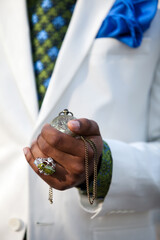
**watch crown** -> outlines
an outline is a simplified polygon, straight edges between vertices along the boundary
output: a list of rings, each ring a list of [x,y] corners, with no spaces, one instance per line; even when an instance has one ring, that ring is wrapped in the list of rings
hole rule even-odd
[[[68,109],[65,109],[58,114],[60,115],[69,115],[73,116],[73,113],[68,111]]]

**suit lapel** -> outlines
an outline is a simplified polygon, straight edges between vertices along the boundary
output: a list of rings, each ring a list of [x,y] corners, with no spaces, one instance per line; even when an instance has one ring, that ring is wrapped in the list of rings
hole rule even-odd
[[[24,102],[24,106],[28,112],[33,122],[37,119],[38,120],[35,127],[35,133],[39,127],[46,119],[66,89],[74,78],[74,76],[91,47],[100,26],[107,13],[115,0],[77,0],[77,2],[71,22],[64,40],[54,69],[48,89],[40,112],[38,116],[38,107],[36,90],[32,59],[28,20],[25,0],[17,0],[15,4],[12,0],[0,1],[0,37],[2,40],[8,57],[8,61],[13,73],[13,76],[18,87],[21,96],[21,100]]]
[[[30,35],[29,31],[27,14],[25,0],[16,0],[16,2],[10,0],[0,1],[0,37],[4,45],[4,46],[8,60],[8,63],[11,69],[13,74],[13,78],[19,90],[20,95],[20,99],[24,104],[24,106],[28,112],[30,118],[34,123],[37,117],[38,110],[35,83],[34,75],[33,71],[31,51],[30,42]]]
[[[77,70],[80,66],[83,60],[91,47],[92,44],[104,18],[111,7],[114,1],[115,0],[78,0],[73,16],[62,46],[51,79],[41,110],[38,121],[37,127],[44,122],[50,112],[53,111],[54,107],[64,92],[71,82]]]

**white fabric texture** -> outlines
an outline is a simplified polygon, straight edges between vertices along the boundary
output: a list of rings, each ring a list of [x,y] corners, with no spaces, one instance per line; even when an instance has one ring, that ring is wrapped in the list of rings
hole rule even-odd
[[[94,39],[103,20],[113,3],[113,0],[84,0],[78,1],[66,36],[63,44],[39,115],[32,61],[29,29],[25,1],[21,0],[14,2],[10,0],[0,1],[0,77],[1,81],[0,96],[0,216],[0,235],[2,240],[22,240],[26,226],[28,233],[28,240],[58,240],[111,239],[126,240],[130,239],[143,240],[156,240],[156,229],[160,221],[160,138],[160,65],[159,61],[160,55],[160,12],[158,11],[148,31],[144,34],[144,38],[140,48],[132,49],[114,39],[108,38]],[[95,120],[99,125],[103,139],[107,141],[111,149],[113,157],[113,172],[112,181],[109,192],[103,202],[91,209],[86,199],[79,195],[77,189],[72,189],[61,192],[54,190],[54,204],[50,205],[48,201],[48,186],[28,166],[23,155],[22,149],[30,144],[40,131],[43,124],[52,120],[63,108],[68,108],[77,118],[84,117]]]

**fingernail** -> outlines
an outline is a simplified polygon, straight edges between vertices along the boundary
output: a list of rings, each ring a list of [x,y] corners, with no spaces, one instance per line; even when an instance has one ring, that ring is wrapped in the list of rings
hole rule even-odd
[[[78,130],[80,128],[80,124],[79,121],[75,120],[71,120],[70,122],[69,120],[69,125],[75,129]]]
[[[27,154],[28,150],[29,149],[25,148],[23,150],[25,156]]]

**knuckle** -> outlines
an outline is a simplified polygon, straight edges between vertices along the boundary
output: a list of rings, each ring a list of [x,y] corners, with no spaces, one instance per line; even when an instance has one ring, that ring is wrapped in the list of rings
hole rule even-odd
[[[48,126],[46,125],[45,124],[42,128],[41,133],[42,136],[45,136],[46,132],[47,132]]]
[[[31,145],[30,149],[31,149],[32,152],[34,148],[35,150],[36,144],[35,140]]]
[[[77,163],[77,162],[73,164],[72,167],[72,173],[76,176],[80,176],[84,171],[84,164],[80,163]]]
[[[96,121],[92,120],[92,122],[93,126],[99,130],[99,127]]]
[[[91,121],[88,119],[83,119],[83,123],[86,128],[89,129],[91,128]]]
[[[71,175],[69,179],[68,180],[68,188],[70,188],[76,185],[77,181],[77,177],[74,176],[76,175]]]
[[[44,153],[48,153],[49,151],[49,145],[44,139],[42,143],[42,141],[39,142],[39,146],[40,150]]]
[[[99,126],[96,121],[92,120],[91,121],[92,129],[94,129],[96,135],[99,135],[100,133]]]
[[[62,145],[62,143],[63,141],[61,136],[59,135],[54,136],[56,135],[52,136],[50,140],[50,144],[56,148],[57,148]]]

